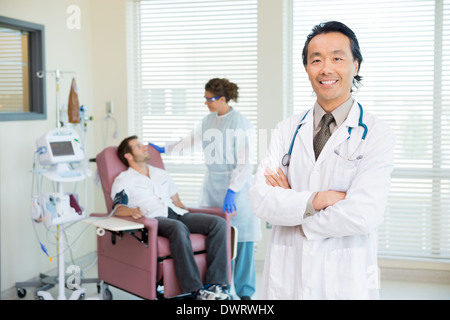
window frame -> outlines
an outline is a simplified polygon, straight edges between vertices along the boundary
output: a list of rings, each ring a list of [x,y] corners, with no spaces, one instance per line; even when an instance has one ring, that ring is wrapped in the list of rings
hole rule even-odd
[[[11,121],[34,120],[47,120],[46,99],[46,92],[45,79],[38,76],[38,72],[45,70],[45,29],[44,25],[29,22],[2,16],[0,16],[0,26],[4,27],[29,32],[29,62],[30,100],[30,111],[26,112],[0,112],[0,121]]]

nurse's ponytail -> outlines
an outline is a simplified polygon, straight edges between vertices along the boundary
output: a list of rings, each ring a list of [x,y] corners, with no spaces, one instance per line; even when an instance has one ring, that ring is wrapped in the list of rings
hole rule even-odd
[[[231,100],[237,102],[238,97],[238,93],[239,87],[234,83],[225,78],[219,79],[221,78],[214,78],[210,80],[205,86],[205,90],[211,93],[215,96],[225,96],[227,104]]]

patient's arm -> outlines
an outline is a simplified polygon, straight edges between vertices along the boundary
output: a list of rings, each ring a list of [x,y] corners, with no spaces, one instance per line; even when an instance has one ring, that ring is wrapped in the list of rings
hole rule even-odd
[[[188,209],[181,201],[179,197],[178,193],[174,195],[171,198],[174,204],[178,207],[188,210]]]
[[[144,215],[139,208],[130,208],[126,206],[122,205],[116,205],[117,208],[116,209],[114,214],[117,216],[126,217],[131,217],[135,219],[138,219],[144,217]]]

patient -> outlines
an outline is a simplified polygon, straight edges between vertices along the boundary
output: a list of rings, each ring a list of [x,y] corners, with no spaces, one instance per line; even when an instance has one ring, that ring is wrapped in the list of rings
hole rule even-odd
[[[185,293],[192,293],[194,298],[200,300],[226,300],[230,298],[224,289],[228,281],[226,238],[226,221],[220,217],[213,215],[198,213],[189,213],[179,198],[175,184],[167,171],[148,165],[150,158],[147,147],[139,142],[137,136],[132,136],[123,140],[120,144],[117,151],[119,159],[129,168],[116,177],[112,186],[111,195],[116,216],[130,216],[136,219],[143,217],[152,217],[158,220],[158,235],[168,238],[177,276],[180,286]],[[206,285],[203,285],[198,268],[195,262],[189,236],[191,232],[206,235],[207,267],[205,278]]]

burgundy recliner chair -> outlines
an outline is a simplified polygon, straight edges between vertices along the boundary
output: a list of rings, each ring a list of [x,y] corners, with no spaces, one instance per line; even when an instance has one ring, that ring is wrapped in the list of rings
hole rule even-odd
[[[174,268],[174,264],[170,251],[168,239],[157,235],[158,221],[153,218],[143,218],[136,220],[129,217],[120,218],[138,222],[144,225],[143,229],[118,232],[108,231],[102,236],[97,236],[98,254],[98,276],[104,283],[103,298],[112,300],[112,295],[107,286],[111,285],[145,299],[161,299],[174,297],[182,294]],[[122,164],[117,155],[117,147],[107,147],[97,155],[95,160],[103,191],[108,214],[100,214],[96,213],[91,215],[97,217],[107,216],[112,210],[111,187],[116,176],[127,168]],[[236,242],[236,231],[231,225],[231,218],[237,213],[227,214],[222,213],[222,208],[197,207],[187,209],[191,212],[198,212],[212,214],[223,217],[227,223],[227,232],[228,278],[230,284],[231,274],[231,262]],[[207,267],[206,256],[205,236],[200,234],[190,234],[195,260],[197,264],[203,281]],[[151,159],[148,164],[164,169],[164,165],[160,153],[151,146],[148,146]],[[158,290],[158,285],[163,286],[163,293]]]

